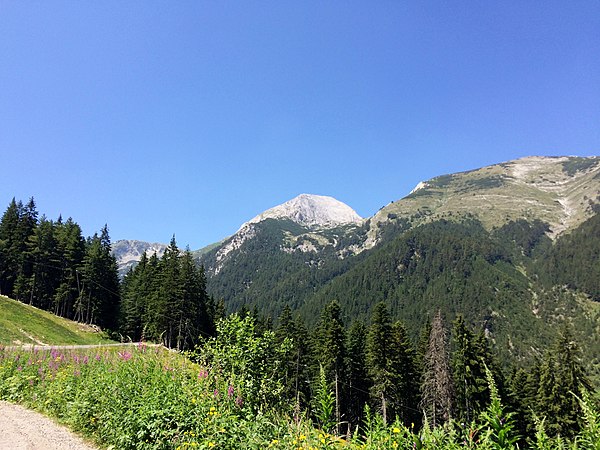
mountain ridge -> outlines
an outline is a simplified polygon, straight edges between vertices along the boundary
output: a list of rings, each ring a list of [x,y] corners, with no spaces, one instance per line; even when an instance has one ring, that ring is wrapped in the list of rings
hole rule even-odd
[[[548,237],[554,238],[576,227],[592,215],[594,205],[600,203],[600,157],[577,157],[561,156],[553,157],[529,156],[462,172],[437,176],[421,182],[407,195],[384,206],[371,217],[363,219],[349,206],[329,196],[309,194],[301,194],[279,205],[264,211],[241,225],[235,234],[193,253],[197,260],[205,264],[208,275],[218,275],[229,255],[236,252],[249,240],[255,238],[257,225],[267,220],[290,220],[304,229],[296,233],[287,232],[279,250],[290,253],[300,252],[317,254],[328,247],[335,249],[338,258],[344,258],[374,248],[390,233],[442,219],[459,220],[465,216],[477,218],[488,230],[518,219],[540,220],[549,224]],[[162,248],[165,244],[137,243],[141,246],[128,252],[113,251],[118,261],[122,275],[140,259],[143,250],[153,252],[156,245]],[[123,242],[137,241],[117,241],[117,247]]]

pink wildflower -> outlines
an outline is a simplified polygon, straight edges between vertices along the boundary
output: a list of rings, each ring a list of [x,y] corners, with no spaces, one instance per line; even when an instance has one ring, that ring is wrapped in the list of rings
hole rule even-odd
[[[119,357],[123,360],[126,361],[127,361],[132,358],[132,354],[126,351],[122,351],[124,352],[118,352]]]

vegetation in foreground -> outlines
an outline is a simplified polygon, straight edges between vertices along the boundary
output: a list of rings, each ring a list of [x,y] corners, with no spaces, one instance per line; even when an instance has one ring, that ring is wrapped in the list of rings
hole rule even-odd
[[[399,419],[385,426],[382,415],[367,410],[365,419],[348,434],[335,421],[335,397],[321,373],[310,409],[303,413],[284,399],[285,381],[280,377],[282,360],[291,342],[277,343],[273,332],[256,333],[251,319],[242,320],[235,315],[219,323],[217,338],[209,340],[196,353],[184,355],[158,347],[149,347],[143,344],[133,349],[92,349],[76,351],[46,350],[0,350],[0,399],[21,403],[57,418],[106,448],[123,449],[231,449],[235,448],[316,449],[332,448],[381,449],[388,448],[487,449],[534,448],[598,449],[600,444],[600,412],[585,390],[579,400],[583,413],[581,430],[573,438],[549,437],[543,417],[536,418],[536,436],[517,447],[518,436],[516,418],[504,405],[488,369],[487,378],[491,401],[478,416],[467,422],[449,420],[434,427],[428,420],[423,425],[403,424]]]

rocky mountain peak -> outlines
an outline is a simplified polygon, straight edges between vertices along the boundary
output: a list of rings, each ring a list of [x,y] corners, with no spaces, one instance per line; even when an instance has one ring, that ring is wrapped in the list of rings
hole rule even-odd
[[[162,257],[167,246],[166,244],[158,243],[152,243],[136,240],[118,240],[112,244],[112,255],[116,258],[118,267],[119,275],[122,277],[141,260],[141,256],[145,253],[149,257],[155,252],[159,258]]]
[[[332,197],[309,194],[302,194],[282,204],[274,207],[258,215],[242,226],[263,221],[267,219],[289,219],[303,226],[329,228],[341,225],[350,224],[357,224],[361,223],[363,219],[350,207]]]

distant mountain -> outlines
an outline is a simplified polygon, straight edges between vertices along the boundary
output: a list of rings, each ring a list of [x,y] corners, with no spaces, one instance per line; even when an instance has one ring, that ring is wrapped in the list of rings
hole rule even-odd
[[[145,252],[149,256],[156,252],[158,257],[162,257],[167,246],[166,244],[158,243],[151,243],[135,240],[118,240],[112,244],[112,253],[117,260],[118,269],[120,277],[124,277],[131,268],[135,267],[141,258],[141,257]]]
[[[199,262],[205,266],[209,293],[224,300],[230,311],[244,306],[276,317],[286,305],[314,324],[321,310],[331,300],[339,300],[346,318],[368,319],[372,307],[379,301],[386,302],[395,317],[404,320],[413,337],[438,308],[449,322],[460,313],[470,322],[484,328],[501,353],[519,358],[532,357],[563,321],[575,324],[588,344],[588,358],[600,358],[600,339],[593,331],[599,327],[600,307],[595,300],[600,290],[600,281],[594,276],[600,263],[600,235],[591,231],[597,229],[600,200],[600,157],[530,157],[465,172],[439,176],[420,183],[409,195],[382,208],[371,218],[361,219],[347,206],[327,197],[302,196],[266,211],[242,225],[239,231],[199,257]]]
[[[337,200],[332,197],[308,194],[301,194],[293,199],[272,208],[258,215],[242,226],[243,227],[251,223],[258,223],[268,219],[288,219],[302,226],[313,228],[333,228],[337,226],[348,224],[360,224],[363,220],[354,210],[347,205]]]
[[[362,224],[363,220],[354,210],[345,204],[331,197],[306,194],[301,194],[293,199],[270,209],[258,215],[242,225],[236,234],[226,240],[209,252],[204,252],[200,259],[205,264],[208,271],[213,274],[217,274],[229,258],[229,254],[234,254],[245,242],[254,238],[259,230],[267,223],[272,222],[290,224],[286,229],[286,233],[278,242],[280,250],[287,253],[300,252],[316,252],[324,246],[327,246],[336,241],[337,234],[333,230],[339,229],[341,233],[348,226],[352,229]]]

